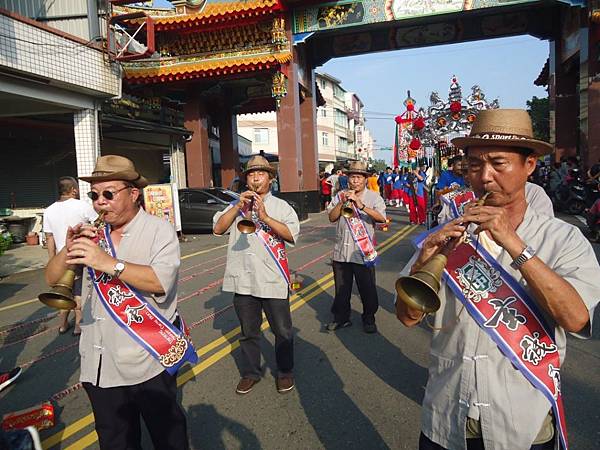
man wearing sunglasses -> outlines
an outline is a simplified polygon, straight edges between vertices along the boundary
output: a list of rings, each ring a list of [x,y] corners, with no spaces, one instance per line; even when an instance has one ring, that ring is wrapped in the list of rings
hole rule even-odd
[[[81,358],[81,380],[92,405],[100,447],[104,449],[125,448],[141,448],[140,417],[144,419],[155,448],[166,449],[188,449],[186,417],[176,398],[176,369],[195,351],[180,329],[181,322],[177,310],[177,284],[180,255],[176,232],[168,222],[148,214],[138,205],[143,187],[148,184],[129,159],[114,155],[99,157],[92,176],[79,178],[91,183],[90,197],[97,212],[103,215],[104,226],[78,225],[68,229],[65,248],[49,261],[46,271],[46,281],[53,285],[70,265],[85,266],[82,290],[82,311],[80,352]],[[162,356],[160,344],[165,331],[171,341],[180,344],[185,350],[175,365]]]

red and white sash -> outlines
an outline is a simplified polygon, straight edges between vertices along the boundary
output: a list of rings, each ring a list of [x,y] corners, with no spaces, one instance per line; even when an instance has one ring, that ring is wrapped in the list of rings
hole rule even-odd
[[[441,196],[441,200],[450,207],[453,217],[456,218],[464,214],[464,207],[469,203],[477,200],[475,193],[471,190],[463,189],[452,191]]]
[[[561,448],[568,449],[566,424],[560,385],[560,360],[558,348],[555,341],[553,328],[548,325],[535,302],[524,289],[485,249],[475,245],[471,238],[470,242],[460,244],[449,256],[444,275],[446,282],[476,322],[497,345],[500,350],[534,387],[544,394],[552,406]]]
[[[251,212],[251,220],[256,224],[256,231],[254,232],[261,242],[267,252],[273,259],[282,276],[288,285],[289,287],[291,284],[291,280],[285,243],[268,225],[258,219],[255,208]],[[246,205],[239,213],[242,218],[246,218],[246,214],[248,211]]]
[[[351,234],[363,257],[364,262],[366,267],[375,266],[378,262],[377,252],[364,223],[362,220],[354,202],[349,202],[353,211],[353,215],[350,217],[344,217]],[[338,193],[338,201],[343,204],[342,196]]]
[[[178,329],[161,315],[136,289],[106,273],[87,267],[100,301],[111,317],[130,337],[144,348],[152,356],[172,375],[187,361],[193,364],[197,363],[198,357],[180,316],[182,330]],[[116,253],[110,237],[110,227],[107,225],[98,231],[98,245],[111,256],[116,257]]]

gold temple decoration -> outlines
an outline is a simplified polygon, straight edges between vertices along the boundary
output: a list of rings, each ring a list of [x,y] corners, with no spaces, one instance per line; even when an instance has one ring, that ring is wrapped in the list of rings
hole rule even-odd
[[[272,85],[271,89],[272,97],[275,98],[277,110],[280,107],[281,99],[287,95],[287,77],[281,72],[278,71],[273,74],[272,79]]]

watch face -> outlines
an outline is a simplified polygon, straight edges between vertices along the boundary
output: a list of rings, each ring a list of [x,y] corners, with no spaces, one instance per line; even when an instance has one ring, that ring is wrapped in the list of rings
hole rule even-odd
[[[124,263],[120,262],[118,262],[115,267],[116,270],[119,271],[123,271],[125,267]]]

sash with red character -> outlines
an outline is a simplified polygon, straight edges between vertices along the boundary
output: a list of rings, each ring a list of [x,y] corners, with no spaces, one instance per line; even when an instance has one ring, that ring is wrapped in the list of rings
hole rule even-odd
[[[283,240],[276,234],[272,230],[268,225],[258,219],[255,209],[251,210],[251,220],[256,224],[256,231],[254,232],[261,242],[269,255],[272,257],[278,269],[288,285],[290,287],[291,280],[285,244]],[[242,218],[246,218],[246,214],[249,209],[245,206],[239,213]],[[234,202],[233,205],[238,202]]]
[[[544,394],[552,406],[561,448],[567,449],[567,432],[560,385],[560,361],[559,352],[554,337],[554,330],[547,324],[536,303],[525,290],[485,249],[474,245],[471,237],[466,243],[462,243],[449,255],[444,277],[447,284],[465,307],[471,316],[496,344],[500,350],[534,387]]]
[[[351,234],[361,253],[366,267],[375,266],[378,262],[377,252],[373,243],[354,203],[355,202],[349,202],[354,214],[350,217],[344,217]],[[345,201],[339,193],[338,196],[338,201],[343,203]]]
[[[180,315],[181,330],[176,327],[162,316],[139,292],[119,279],[100,271],[87,267],[101,303],[105,307],[112,319],[165,368],[169,374],[174,375],[187,360],[192,364],[197,363],[198,358]],[[98,231],[98,245],[114,258],[116,254],[110,236],[110,227],[107,225]]]
[[[476,201],[477,199],[474,192],[471,190],[460,189],[458,190],[452,191],[441,196],[441,200],[447,205],[449,206],[451,211],[454,218],[458,218],[459,216],[463,215],[465,205],[472,201]]]

